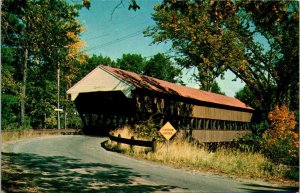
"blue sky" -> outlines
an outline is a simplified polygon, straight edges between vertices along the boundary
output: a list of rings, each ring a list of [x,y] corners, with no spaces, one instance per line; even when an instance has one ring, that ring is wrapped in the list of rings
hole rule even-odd
[[[121,57],[122,54],[131,53],[141,54],[144,57],[149,57],[154,55],[159,52],[163,53],[167,53],[170,47],[170,44],[160,44],[150,45],[152,40],[150,37],[144,37],[142,32],[149,26],[155,25],[155,23],[151,17],[151,13],[153,13],[153,6],[159,4],[160,0],[141,0],[138,2],[141,9],[136,11],[128,10],[128,7],[130,0],[124,0],[123,4],[113,11],[120,1],[116,0],[91,0],[91,6],[89,10],[85,9],[85,8],[81,10],[79,20],[86,30],[81,37],[86,43],[86,47],[85,50],[90,54],[108,56],[114,60]],[[225,75],[225,80],[217,79],[217,81],[222,90],[229,96],[234,96],[236,92],[242,88],[244,84],[242,84],[240,80],[236,81],[232,81],[235,77],[232,73],[228,72]],[[192,70],[184,70],[183,74],[184,74],[183,80],[187,83],[188,86],[198,88],[197,84],[191,79]]]

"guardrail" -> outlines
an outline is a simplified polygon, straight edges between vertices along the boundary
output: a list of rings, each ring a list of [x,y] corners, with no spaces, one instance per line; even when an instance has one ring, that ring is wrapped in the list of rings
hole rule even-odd
[[[151,148],[152,152],[155,152],[156,150],[156,140],[154,137],[152,141],[135,140],[133,136],[132,135],[131,139],[123,138],[122,139],[120,134],[119,133],[118,137],[110,135],[109,136],[110,140],[114,141],[118,143],[118,147],[119,146],[121,142],[122,143],[130,145],[131,151],[133,151],[133,146],[138,146],[147,147]]]
[[[24,132],[29,132],[31,131],[35,133],[78,133],[82,130],[78,129],[26,129],[22,130],[4,130],[0,131],[3,133],[7,133]]]
[[[34,132],[43,133],[79,133],[80,131],[80,129],[36,129],[38,130],[33,130]]]

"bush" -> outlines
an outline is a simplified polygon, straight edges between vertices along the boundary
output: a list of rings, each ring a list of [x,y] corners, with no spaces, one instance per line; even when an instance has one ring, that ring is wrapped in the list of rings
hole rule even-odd
[[[30,120],[27,118],[25,118],[25,121],[23,125],[21,123],[17,122],[13,122],[6,124],[2,123],[1,128],[1,129],[5,131],[8,130],[25,130],[32,129],[31,125],[30,124]]]
[[[53,116],[48,116],[50,117],[46,117],[45,122],[45,128],[52,128],[50,129],[57,127],[57,117]]]
[[[263,134],[261,142],[264,149],[264,153],[272,160],[277,163],[281,163],[291,165],[298,165],[299,159],[299,153],[298,155],[299,147],[299,141],[298,136],[299,138],[298,132],[299,132],[295,126],[296,126],[295,116],[293,112],[290,112],[286,106],[282,105],[281,107],[275,106],[274,110],[270,112],[268,117],[270,122],[270,126]]]
[[[256,135],[251,133],[251,134],[244,135],[243,137],[239,139],[237,145],[238,143],[238,150],[242,151],[243,152],[261,152],[262,148],[261,143],[262,138]]]
[[[159,141],[163,141],[164,140],[162,136],[159,132],[160,127],[159,124],[157,124],[153,118],[154,117],[150,117],[148,120],[141,122],[143,123],[137,124],[135,125],[133,131],[136,136],[137,134],[137,137],[142,138],[147,140],[151,140],[154,138]]]

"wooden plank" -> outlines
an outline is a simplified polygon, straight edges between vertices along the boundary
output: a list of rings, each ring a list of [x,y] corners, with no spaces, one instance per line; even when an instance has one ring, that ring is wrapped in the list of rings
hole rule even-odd
[[[41,133],[65,133],[63,132],[68,133],[76,133],[81,131],[78,129],[39,129],[37,130],[32,130],[30,131]],[[10,132],[8,131],[1,131],[4,132]]]
[[[198,140],[200,141],[198,142],[221,142],[232,141],[246,134],[248,134],[252,132],[248,130],[209,130],[205,129],[207,130],[193,130],[192,135],[192,137]]]
[[[153,100],[151,101],[156,108],[155,112],[150,111],[153,113],[158,112],[166,114],[169,114],[173,116],[184,116],[198,118],[202,118],[218,120],[238,121],[243,122],[250,122],[252,117],[252,113],[234,110],[231,110],[214,107],[201,106],[188,103],[180,101],[177,101],[173,99],[163,98],[162,96],[158,96],[152,95]],[[140,105],[141,110],[147,111],[151,109],[149,105],[145,104],[148,102],[143,101]],[[140,98],[142,98],[147,101],[149,100],[149,96],[145,93],[146,94],[140,94]]]
[[[239,111],[223,109],[211,107],[200,106],[194,105],[192,111],[192,116],[196,118],[202,118],[213,119],[222,120],[235,121],[246,122],[250,122],[252,117],[252,113]]]

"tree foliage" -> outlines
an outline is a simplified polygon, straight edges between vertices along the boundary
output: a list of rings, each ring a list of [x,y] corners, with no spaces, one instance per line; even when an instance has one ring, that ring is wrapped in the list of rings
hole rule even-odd
[[[127,53],[129,54],[123,54],[121,58],[117,58],[116,61],[112,60],[109,56],[96,55],[92,55],[86,59],[86,64],[81,65],[81,70],[76,74],[76,78],[73,83],[78,81],[95,68],[100,64],[133,72],[140,74],[149,76],[163,80],[171,82],[184,84],[181,80],[181,70],[175,66],[167,56],[161,53],[159,53],[151,57],[147,60],[139,54],[133,54]]]
[[[111,59],[111,58],[107,56],[97,55],[94,54],[91,56],[86,57],[85,63],[83,64],[82,65],[77,63],[79,69],[75,74],[74,73],[75,77],[72,82],[72,84],[74,84],[80,80],[86,75],[99,65],[101,64],[104,65],[109,66],[116,67],[116,62]]]
[[[230,49],[229,45],[231,38],[229,36],[223,36],[220,32],[219,27],[215,25],[207,14],[211,12],[212,10],[211,6],[205,2],[200,2],[198,3],[181,5],[177,8],[173,8],[177,4],[169,3],[155,7],[156,13],[153,14],[153,18],[156,22],[156,26],[148,29],[145,33],[146,36],[153,36],[154,42],[158,43],[166,41],[172,41],[172,48],[177,52],[179,52],[179,57],[176,59],[179,64],[184,67],[191,67],[195,66],[198,70],[198,74],[197,78],[200,84],[200,88],[204,90],[210,90],[214,80],[226,70],[225,66],[230,62],[230,58],[227,58],[225,53]],[[212,52],[212,47],[215,50]]]
[[[131,71],[140,74],[142,74],[145,66],[145,61],[141,55],[139,54],[123,54],[121,58],[117,59],[116,64],[117,62],[117,67],[121,69]]]
[[[249,86],[245,86],[237,92],[234,97],[240,100],[251,107],[255,109],[255,112],[252,119],[255,123],[259,123],[264,121],[267,120],[267,114],[265,114],[263,108],[261,104],[255,96],[248,87]]]
[[[298,136],[299,131],[296,127],[297,122],[296,122],[294,113],[289,111],[289,109],[284,105],[280,106],[280,107],[276,105],[273,111],[269,113],[268,117],[270,121],[270,126],[263,135],[263,139],[265,139],[264,147],[271,157],[274,160],[278,162],[292,162],[293,164],[297,164],[299,160],[299,134]]]
[[[5,0],[2,4],[1,37],[1,48],[6,51],[2,52],[2,58],[11,58],[1,64],[4,73],[2,79],[9,80],[11,84],[4,83],[2,89],[2,93],[14,90],[13,96],[15,100],[5,103],[4,113],[13,104],[21,110],[13,110],[14,117],[22,124],[24,124],[20,112],[24,111],[27,116],[26,120],[30,121],[33,127],[44,127],[46,118],[55,116],[54,110],[57,100],[57,82],[57,69],[61,68],[61,90],[66,90],[70,85],[71,80],[73,79],[72,75],[77,69],[73,66],[74,62],[82,63],[84,59],[84,54],[80,50],[83,44],[78,36],[83,30],[77,19],[79,6],[71,4],[65,1],[40,0],[36,1],[27,1]],[[65,98],[65,92],[60,92],[60,98]],[[18,104],[11,103],[14,101]]]
[[[287,104],[291,109],[298,110],[298,103],[299,47],[298,43],[299,31],[298,25],[299,15],[298,11],[300,3],[293,1],[241,1],[235,2],[227,0],[225,1],[163,1],[163,3],[155,7],[155,12],[152,16],[157,25],[144,31],[146,36],[152,36],[155,44],[168,41],[172,42],[172,49],[178,53],[177,61],[181,65],[185,67],[193,66],[198,68],[199,72],[198,78],[202,85],[201,88],[209,90],[215,78],[222,75],[228,68],[238,77],[244,81],[257,100],[262,105],[265,115],[272,109],[275,104]]]
[[[183,84],[183,83],[180,78],[181,78],[181,70],[175,66],[169,58],[165,55],[161,53],[158,53],[147,60],[144,58],[139,54],[124,54],[121,58],[117,60],[115,67],[125,70],[131,71],[140,74],[145,75],[164,80],[171,82],[174,82]]]
[[[211,88],[210,92],[211,90],[211,92],[223,95],[225,95],[225,94],[221,89],[216,81],[213,81]]]
[[[19,107],[19,103],[18,101],[19,97],[20,85],[14,78],[16,69],[12,68],[12,63],[16,60],[14,52],[14,50],[7,48],[3,48],[1,51],[2,55],[1,62],[1,116],[2,127],[4,125],[6,126],[10,124],[10,123],[14,123],[18,122],[18,117],[16,113],[14,112],[18,112]]]
[[[161,53],[159,53],[155,55],[147,61],[146,62],[143,72],[143,74],[149,76],[175,83],[177,82],[178,83],[182,84],[184,83],[180,80],[181,76],[181,70],[178,68],[176,68],[169,58],[165,55]]]

